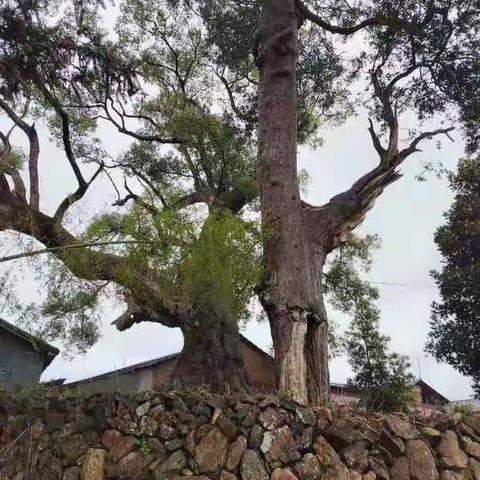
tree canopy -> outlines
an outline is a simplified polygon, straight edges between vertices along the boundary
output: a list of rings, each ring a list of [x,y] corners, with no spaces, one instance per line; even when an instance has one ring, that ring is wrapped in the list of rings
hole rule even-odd
[[[476,396],[480,396],[480,334],[479,311],[480,290],[478,282],[480,271],[480,221],[478,213],[480,206],[480,165],[478,157],[467,157],[460,161],[456,172],[450,175],[450,187],[455,195],[452,206],[444,215],[445,223],[436,230],[435,242],[442,257],[442,268],[431,273],[439,291],[441,298],[433,303],[427,349],[437,360],[445,362],[472,379]]]

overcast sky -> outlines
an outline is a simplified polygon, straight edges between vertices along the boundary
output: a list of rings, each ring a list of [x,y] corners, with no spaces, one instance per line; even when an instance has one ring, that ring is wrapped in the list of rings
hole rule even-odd
[[[359,230],[361,234],[379,234],[383,244],[375,256],[369,279],[376,283],[381,293],[379,304],[382,314],[382,330],[391,337],[391,348],[410,357],[413,372],[450,399],[469,398],[472,393],[469,380],[445,365],[439,364],[423,352],[427,334],[431,302],[438,296],[428,272],[440,266],[440,258],[433,242],[433,233],[442,221],[442,213],[449,207],[452,197],[445,179],[429,178],[427,182],[419,182],[414,178],[421,170],[421,161],[441,161],[446,167],[453,168],[463,152],[463,143],[457,133],[455,143],[442,140],[442,150],[437,150],[435,141],[423,143],[423,152],[412,156],[402,169],[405,176],[386,190]],[[88,353],[69,360],[59,356],[44,373],[43,380],[65,377],[69,382],[149,359],[179,351],[183,345],[180,331],[148,323],[136,325],[126,332],[117,332],[110,324],[122,311],[122,305],[106,305],[101,339]],[[305,168],[312,179],[305,199],[312,204],[322,204],[335,194],[349,187],[354,180],[374,166],[376,158],[367,130],[368,122],[365,116],[360,115],[349,120],[343,126],[322,132],[325,144],[317,150],[299,149],[299,168]],[[75,188],[74,178],[62,153],[46,140],[45,132],[41,132],[42,148],[40,160],[41,192],[41,204],[44,211],[51,214],[63,197]],[[75,216],[86,221],[94,214],[111,208],[112,202],[116,197],[107,180],[100,180],[90,191],[75,210]],[[244,334],[263,349],[270,350],[271,340],[268,323],[259,324],[252,321],[245,328]],[[39,293],[31,271],[27,267],[24,279],[18,283],[18,290],[23,300],[29,302],[38,300]],[[129,143],[127,138],[105,127],[103,132],[107,149],[113,156],[121,153]],[[344,358],[338,358],[331,363],[331,381],[342,382],[351,374]],[[17,253],[16,245],[12,245],[7,234],[0,232],[1,253]],[[333,311],[329,315],[344,327],[346,319]],[[12,262],[2,268],[16,269],[26,263],[21,260],[16,263]],[[5,119],[0,117],[0,128],[5,129]],[[402,128],[415,127],[407,122],[402,124]],[[4,312],[2,316],[11,321],[15,320]],[[425,125],[425,129],[431,129],[432,125]]]

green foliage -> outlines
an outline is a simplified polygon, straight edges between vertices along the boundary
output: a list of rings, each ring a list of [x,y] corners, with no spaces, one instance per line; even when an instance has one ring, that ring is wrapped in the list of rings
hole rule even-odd
[[[480,220],[478,214],[480,207],[480,157],[462,159],[458,165],[456,174],[450,174],[450,188],[456,194],[451,208],[444,214],[445,223],[437,229],[434,239],[442,258],[442,269],[431,273],[440,294],[440,300],[433,302],[430,325],[430,330],[426,350],[438,360],[449,364],[463,374],[471,377],[476,396],[480,398],[480,358],[478,354],[480,350],[480,286],[478,280],[480,276]]]
[[[398,354],[388,352],[389,337],[381,334],[379,329],[380,313],[370,298],[364,296],[355,300],[353,321],[345,336],[345,347],[354,376],[349,382],[358,389],[361,395],[361,405],[369,409],[391,412],[409,409],[413,402],[412,388],[413,384],[413,377],[408,371],[410,365],[406,357]]]
[[[413,377],[408,371],[410,365],[406,357],[388,351],[389,337],[380,333],[380,312],[374,303],[379,297],[379,291],[361,276],[361,272],[369,272],[372,260],[372,253],[380,244],[377,236],[368,236],[362,239],[352,235],[330,263],[328,271],[325,275],[325,291],[329,302],[333,308],[351,316],[351,324],[342,338],[335,337],[330,343],[341,351],[345,351],[355,376],[348,381],[361,393],[361,406],[374,410],[389,411],[407,410],[413,402],[412,391]]]

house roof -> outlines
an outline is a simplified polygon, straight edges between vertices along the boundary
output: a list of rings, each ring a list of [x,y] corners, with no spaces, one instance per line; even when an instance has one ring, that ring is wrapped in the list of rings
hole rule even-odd
[[[46,354],[45,368],[49,365],[54,358],[58,355],[59,351],[60,350],[37,337],[25,331],[5,320],[0,317],[0,330],[6,331],[12,335],[23,340],[27,342],[31,345],[33,350],[41,351]]]
[[[180,352],[156,358],[135,364],[119,369],[111,371],[81,380],[69,383],[64,385],[71,387],[103,379],[125,374],[129,374],[143,369],[155,367],[159,365],[176,359],[180,356]],[[269,361],[273,361],[273,358],[252,342],[242,335],[240,335],[241,341],[253,349],[265,356]]]
[[[420,392],[422,396],[422,401],[427,402],[427,398],[435,401],[426,403],[448,404],[449,400],[428,384],[420,378],[414,384],[420,388]],[[354,394],[357,390],[354,386],[347,384],[331,383],[330,386],[332,390],[336,393],[347,393]]]

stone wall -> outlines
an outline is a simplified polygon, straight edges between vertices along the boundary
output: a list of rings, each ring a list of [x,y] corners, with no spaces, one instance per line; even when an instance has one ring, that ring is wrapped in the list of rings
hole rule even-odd
[[[222,397],[199,392],[178,393],[146,393],[131,397],[118,395],[62,398],[24,399],[22,408],[8,397],[0,395],[0,480],[99,480],[103,479],[202,480],[335,480],[456,480],[462,479],[480,480],[480,414],[466,416],[446,414],[435,419],[410,418],[403,415],[366,415],[352,411],[333,411],[325,407],[308,408],[270,396],[242,397]]]

